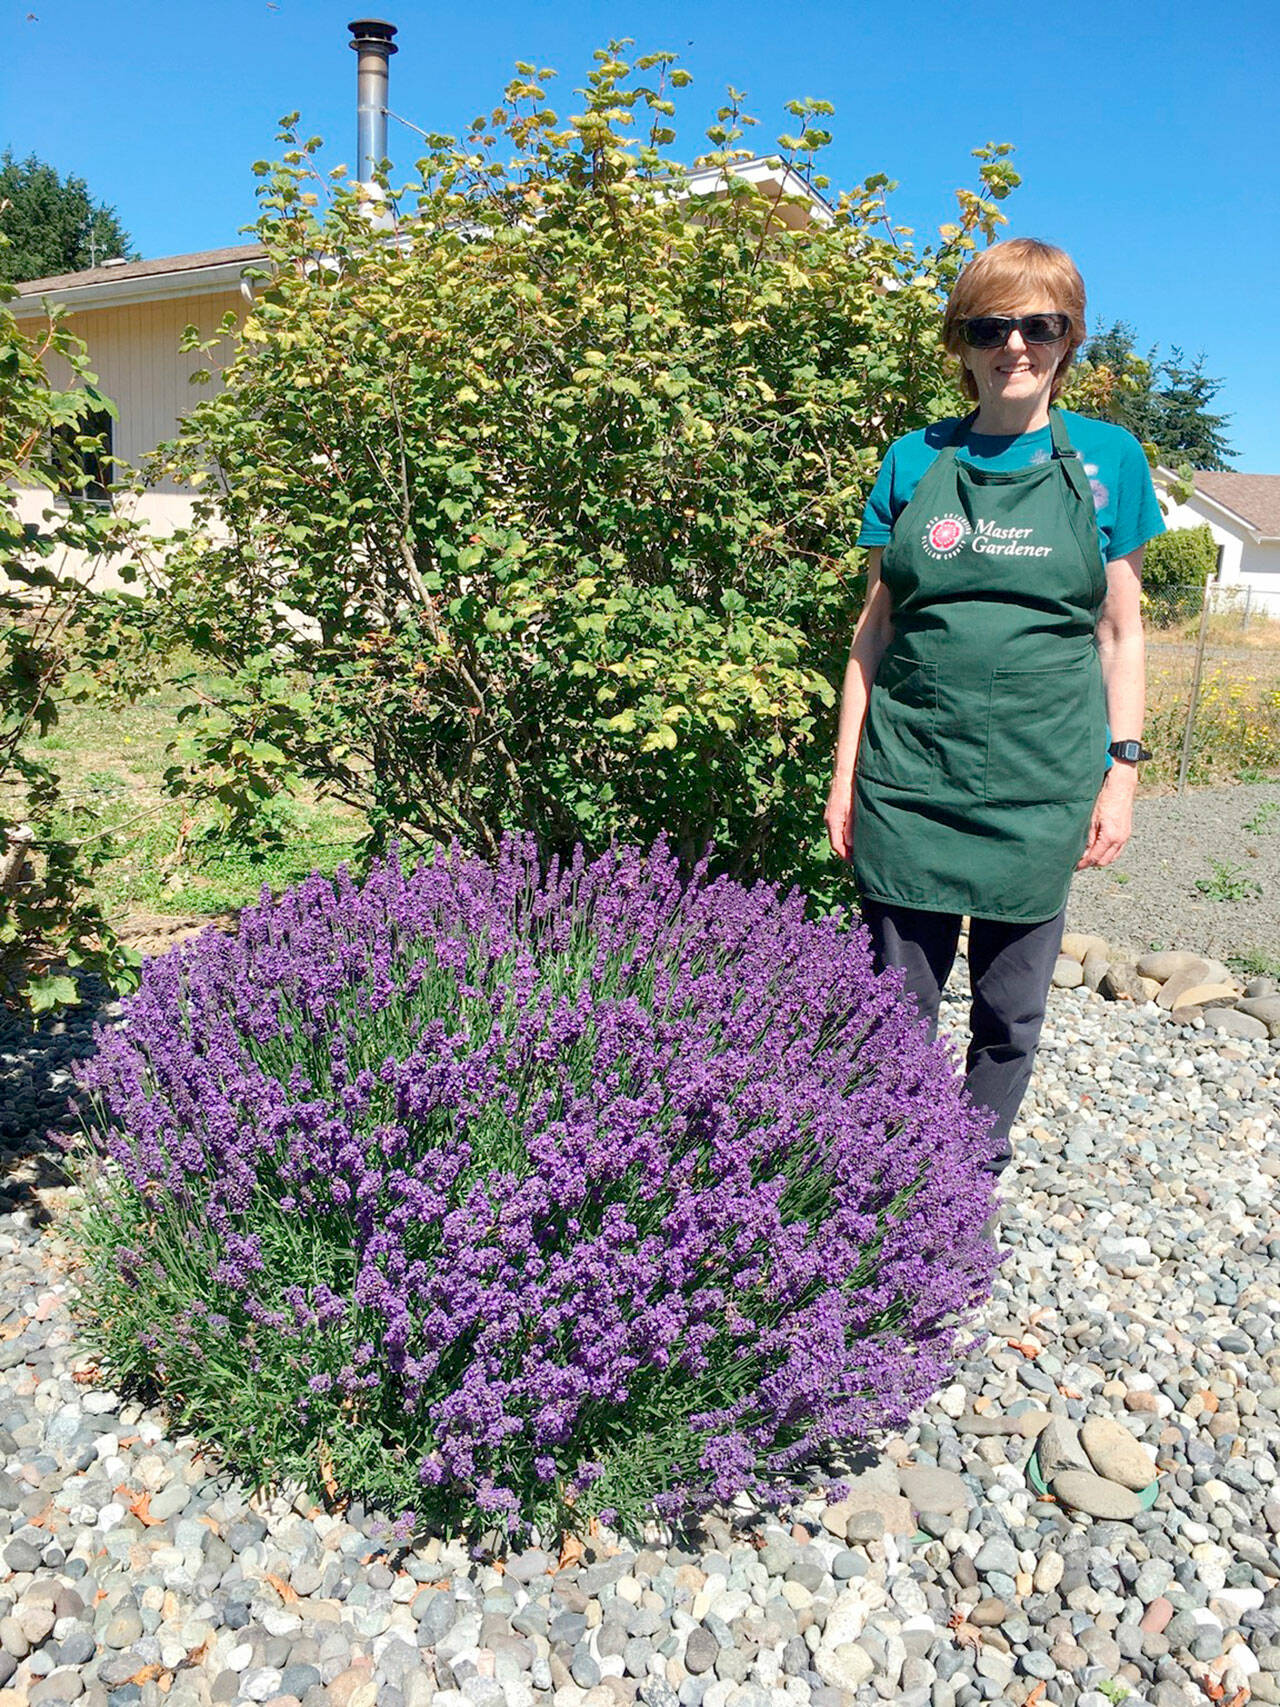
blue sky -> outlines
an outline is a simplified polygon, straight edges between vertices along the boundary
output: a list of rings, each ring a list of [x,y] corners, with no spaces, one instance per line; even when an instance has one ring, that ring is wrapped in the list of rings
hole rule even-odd
[[[389,105],[418,126],[456,132],[494,102],[518,58],[558,69],[558,109],[567,113],[596,46],[630,35],[641,50],[673,49],[695,78],[680,104],[678,154],[691,158],[727,83],[747,91],[762,152],[788,123],[782,103],[804,94],[831,100],[837,108],[827,170],[837,187],[882,170],[902,184],[893,204],[900,222],[930,231],[950,215],[953,188],[972,179],[970,149],[989,140],[1014,142],[1024,185],[1007,205],[1010,234],[1041,235],[1070,249],[1086,277],[1093,325],[1128,318],[1146,344],[1205,354],[1208,371],[1225,381],[1217,406],[1230,413],[1238,468],[1280,473],[1280,229],[1274,181],[1280,143],[1273,79],[1280,60],[1280,8],[1271,0],[1222,0],[1212,8],[1182,0],[1077,0],[1062,6],[991,7],[966,0],[909,0],[893,5],[644,0],[488,0],[481,6],[386,0],[383,13],[400,26]],[[0,0],[0,144],[85,176],[96,196],[114,205],[143,255],[156,256],[231,244],[253,213],[252,161],[272,153],[277,117],[297,108],[306,131],[327,137],[329,165],[354,157],[355,56],[346,47],[353,0],[128,0]],[[418,139],[392,123],[391,158],[409,166]]]

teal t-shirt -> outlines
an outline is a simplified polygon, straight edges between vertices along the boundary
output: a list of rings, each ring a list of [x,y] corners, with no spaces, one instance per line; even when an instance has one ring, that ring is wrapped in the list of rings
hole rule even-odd
[[[1103,560],[1109,562],[1129,554],[1165,530],[1145,453],[1134,435],[1119,426],[1064,410],[1062,416],[1073,448],[1079,453],[1093,491]],[[866,548],[887,545],[892,527],[913,496],[921,476],[933,462],[955,423],[946,419],[898,439],[887,452],[866,506],[857,544]],[[968,433],[957,448],[960,459],[978,468],[995,472],[1012,472],[1050,460],[1052,453],[1051,434],[1048,426],[1024,435],[998,436]]]

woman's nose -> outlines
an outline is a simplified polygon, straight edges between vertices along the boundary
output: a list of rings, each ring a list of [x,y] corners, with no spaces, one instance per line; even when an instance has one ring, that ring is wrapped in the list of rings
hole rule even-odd
[[[1012,349],[1016,353],[1025,353],[1027,345],[1019,328],[1015,327],[1011,329],[1005,346],[1006,350]]]

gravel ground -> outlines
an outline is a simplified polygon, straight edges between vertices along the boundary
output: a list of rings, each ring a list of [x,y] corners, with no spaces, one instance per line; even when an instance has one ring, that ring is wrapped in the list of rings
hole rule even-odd
[[[1186,794],[1138,799],[1132,840],[1113,867],[1076,874],[1068,906],[1068,929],[1102,935],[1113,948],[1139,955],[1152,947],[1189,949],[1221,958],[1252,953],[1280,961],[1280,783],[1189,790]],[[1214,860],[1232,865],[1261,892],[1237,901],[1210,900],[1195,888],[1198,878],[1211,879]],[[1272,802],[1279,809],[1266,820],[1265,808]],[[1251,832],[1244,827],[1252,821],[1259,826]]]
[[[1053,992],[1038,1068],[1005,1180],[1004,1263],[958,1375],[901,1434],[871,1442],[842,1467],[849,1497],[765,1517],[744,1501],[679,1537],[656,1528],[638,1550],[603,1532],[566,1565],[533,1547],[498,1564],[436,1540],[413,1552],[389,1550],[373,1514],[318,1512],[296,1488],[260,1498],[146,1407],[94,1382],[70,1314],[75,1289],[60,1225],[67,1204],[38,1133],[62,1108],[71,1058],[91,1047],[83,1012],[36,1036],[0,1029],[0,1265],[0,1706],[187,1707],[266,1701],[280,1707],[798,1707],[971,1707],[978,1702],[1104,1707],[1123,1690],[1132,1707],[1280,1701],[1280,1207],[1280,1044],[1238,1039],[1074,990]],[[1033,1453],[1056,1498],[1041,1499],[1029,1477]],[[960,1002],[947,1000],[943,1028],[959,1022]]]

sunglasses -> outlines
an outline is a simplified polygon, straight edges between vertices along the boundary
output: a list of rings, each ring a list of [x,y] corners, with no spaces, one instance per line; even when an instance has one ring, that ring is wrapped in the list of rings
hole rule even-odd
[[[1070,332],[1071,323],[1068,315],[1061,313],[1038,313],[1015,317],[983,316],[970,318],[961,322],[961,335],[968,346],[980,349],[1003,348],[1016,328],[1027,344],[1050,344],[1065,338]]]

